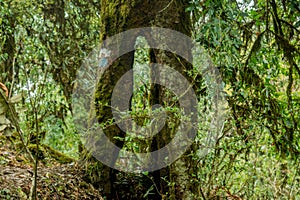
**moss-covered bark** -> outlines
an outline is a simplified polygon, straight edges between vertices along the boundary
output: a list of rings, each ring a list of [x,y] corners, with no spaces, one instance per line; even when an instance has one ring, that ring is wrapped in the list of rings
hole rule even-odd
[[[167,28],[175,30],[190,36],[191,26],[189,14],[184,11],[187,6],[189,1],[185,0],[160,0],[155,2],[148,0],[101,0],[101,41],[118,33],[134,28],[152,26]],[[130,52],[116,59],[103,73],[99,82],[95,96],[96,110],[97,118],[100,123],[106,122],[113,118],[110,106],[113,88],[122,75],[133,67],[134,52]],[[158,190],[157,193],[149,197],[151,199],[161,199],[164,194],[168,193],[168,199],[189,199],[191,195],[189,184],[189,178],[187,164],[187,156],[172,165],[151,174]],[[116,179],[116,171],[94,160],[86,153],[83,157],[93,163],[88,162],[87,166],[89,170],[90,176],[94,183],[98,183],[103,190],[104,195],[109,199],[116,199],[117,188],[114,188],[114,183]],[[183,74],[190,80],[192,79],[186,74],[193,66],[183,59],[179,61],[177,56],[172,53],[160,50],[150,50],[151,63],[167,64]],[[159,149],[170,141],[174,133],[174,129],[167,126],[160,132],[160,138],[155,138],[152,143],[152,150]],[[104,131],[113,143],[122,148],[123,143],[114,137],[124,137],[125,133],[120,130],[115,124],[107,127]],[[156,86],[152,88],[152,104],[158,103],[167,105],[171,103],[165,96],[166,90],[160,87]],[[137,35],[133,35],[128,42],[127,40],[125,45],[134,46]],[[188,49],[187,55],[191,53],[189,44],[182,43],[182,48]],[[176,38],[166,36],[166,45]],[[168,182],[176,182],[172,187],[168,186]],[[172,123],[179,123],[173,119]],[[165,181],[161,180],[165,177]]]
[[[167,199],[192,199],[192,193],[193,189],[190,183],[191,178],[188,166],[191,164],[192,160],[187,153],[170,166],[153,173],[155,179],[157,184],[160,185],[161,193],[168,193]],[[162,27],[178,31],[188,36],[191,36],[191,24],[189,14],[184,10],[188,5],[188,1],[178,1],[169,1],[168,7],[164,7],[164,11],[157,14],[152,24],[153,26]],[[182,58],[172,53],[155,49],[152,54],[151,61],[161,64],[165,64],[175,69],[187,78],[191,82],[193,82],[192,77],[188,75],[188,71],[192,70],[192,65]],[[159,149],[165,146],[174,136],[176,128],[179,122],[175,117],[171,117],[171,118],[160,133],[155,142],[157,145],[156,149]],[[171,101],[172,97],[167,95],[168,91],[164,88],[159,88],[159,104],[167,106],[174,105],[174,102]],[[187,55],[191,56],[191,51],[190,44],[183,41],[180,48],[187,50]],[[166,38],[165,45],[171,44],[178,38],[172,38],[171,36]],[[164,177],[166,181],[162,181],[161,177]],[[159,3],[163,4],[163,1]],[[171,183],[173,184],[168,184],[167,182]]]

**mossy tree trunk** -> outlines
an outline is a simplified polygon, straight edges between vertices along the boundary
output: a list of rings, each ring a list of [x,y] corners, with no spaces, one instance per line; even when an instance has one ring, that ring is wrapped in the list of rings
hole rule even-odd
[[[192,199],[193,190],[192,183],[191,170],[192,160],[188,152],[171,165],[153,173],[154,180],[161,190],[161,194],[169,194],[165,197],[168,199]],[[164,11],[157,14],[151,25],[153,26],[171,29],[182,33],[188,36],[191,36],[191,23],[189,14],[184,10],[188,5],[188,1],[169,1],[168,7],[163,3],[167,3],[162,1],[157,3],[159,7],[164,8]],[[191,75],[187,75],[192,69],[192,65],[184,59],[177,55],[168,51],[153,49],[151,55],[151,62],[160,64],[172,67],[183,75],[192,83],[193,81]],[[152,151],[163,148],[174,136],[176,128],[180,122],[174,117],[166,122],[164,127],[158,135],[154,139],[154,143],[157,145]],[[159,87],[159,92],[158,96],[159,102],[154,102],[167,107],[173,105],[177,102],[172,102],[172,96],[168,95],[170,91],[163,87]],[[186,49],[188,57],[192,55],[190,44],[186,43],[182,41],[180,49]],[[164,45],[172,44],[178,38],[173,38],[170,36],[167,37]]]
[[[137,28],[153,26],[171,29],[182,33],[188,36],[191,36],[191,24],[189,14],[184,11],[188,4],[189,0],[159,0],[154,2],[147,0],[101,0],[101,41],[116,34],[133,28]],[[151,199],[161,199],[167,194],[166,198],[171,199],[191,199],[192,189],[189,182],[190,179],[187,165],[191,165],[188,155],[183,157],[170,166],[154,172],[150,174],[151,178],[156,185],[158,191],[151,196],[147,196]],[[118,80],[129,70],[133,68],[134,56],[134,51],[121,56],[109,66],[102,75],[99,81],[95,95],[96,109],[96,113],[99,123],[107,122],[112,119],[111,102],[112,92]],[[94,159],[86,151],[82,157],[86,161],[87,170],[89,170],[90,178],[94,184],[98,184],[103,190],[103,194],[109,199],[117,199],[117,188],[114,187],[116,178],[117,171],[108,167]],[[191,69],[193,66],[184,60],[180,62],[175,54],[161,50],[150,49],[150,61],[153,63],[165,64],[177,70],[191,80],[187,74],[187,70]],[[160,138],[154,138],[152,142],[152,150],[156,150],[161,148],[170,141],[174,134],[174,130],[166,125],[163,130],[158,134]],[[163,87],[155,86],[152,89],[152,104],[168,105],[172,103],[165,96],[167,92]],[[125,133],[116,125],[112,125],[104,130],[105,134],[113,143],[122,148],[123,142],[115,139],[115,137],[124,137]],[[139,34],[132,36],[129,41],[125,41],[127,46],[134,47],[136,40]],[[183,48],[187,48],[187,54],[191,54],[191,50],[189,44],[182,44]],[[174,39],[167,36],[166,45]],[[167,184],[171,182],[175,183],[175,185]],[[113,152],[114,156],[119,152]],[[173,123],[177,123],[175,119]]]
[[[6,39],[5,41],[1,42],[2,44],[0,48],[0,51],[1,55],[7,55],[7,57],[5,57],[1,58],[0,63],[0,82],[4,82],[9,90],[11,88],[11,84],[15,76],[17,79],[18,69],[16,66],[14,66],[16,50],[16,43],[14,33],[15,28],[16,24],[16,20],[15,16],[11,15],[12,16],[4,16],[7,17],[5,20],[3,20],[1,28],[0,27],[1,34],[4,34]],[[7,27],[8,28],[3,28],[3,27]]]

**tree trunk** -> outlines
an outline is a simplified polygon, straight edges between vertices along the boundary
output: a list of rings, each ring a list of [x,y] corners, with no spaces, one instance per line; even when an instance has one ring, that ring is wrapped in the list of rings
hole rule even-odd
[[[153,173],[155,182],[160,186],[161,192],[163,194],[168,193],[167,199],[192,199],[192,189],[190,186],[189,180],[191,180],[187,165],[191,163],[186,159],[190,158],[186,154],[169,166]],[[168,28],[182,33],[188,36],[191,36],[191,24],[189,14],[184,10],[188,5],[188,1],[168,1],[169,3],[167,7],[163,3],[167,2],[160,2],[162,7],[166,10],[159,12],[152,23],[153,26]],[[152,62],[170,66],[183,75],[192,83],[192,78],[186,73],[190,70],[192,70],[192,65],[188,62],[176,54],[161,50],[154,49],[151,59]],[[172,123],[178,126],[178,120],[173,116],[165,125],[161,132],[159,134],[159,138],[155,138],[157,146],[153,151],[163,147],[174,137],[175,131],[171,126]],[[168,90],[160,86],[159,93],[159,104],[166,106],[170,106],[174,103],[171,96],[168,97]],[[183,49],[188,49],[186,53],[190,56],[192,55],[190,45],[182,41],[181,45]],[[166,45],[172,44],[177,39],[170,36],[166,38]],[[164,176],[164,182],[162,179]]]
[[[148,0],[101,0],[101,39],[103,40],[121,32],[134,28],[138,28],[152,26],[167,28],[180,32],[188,36],[191,36],[191,24],[189,14],[184,11],[187,6],[189,1],[185,0],[159,0],[154,3]],[[191,164],[186,155],[173,164],[150,174],[156,186],[157,190],[155,194],[148,196],[151,199],[161,199],[166,197],[168,199],[192,199],[192,189],[189,182],[191,178],[189,174],[187,165]],[[128,71],[133,68],[134,52],[130,52],[121,56],[110,65],[102,75],[98,83],[95,96],[97,121],[100,123],[106,122],[113,118],[111,107],[111,98],[114,87],[119,79]],[[90,154],[86,152],[82,156],[85,161],[90,178],[94,184],[99,184],[103,192],[107,199],[118,199],[117,189],[115,185],[117,171],[108,167],[92,158]],[[183,59],[178,60],[178,56],[173,53],[161,50],[150,49],[150,59],[152,63],[166,64],[182,74],[191,81],[191,77],[187,75],[187,70],[192,69],[192,65]],[[159,138],[154,138],[151,145],[152,151],[164,147],[172,138],[176,129],[169,127],[167,124],[159,134]],[[151,88],[152,96],[151,104],[159,104],[167,106],[173,103],[167,95],[168,91],[162,87],[156,85]],[[122,148],[123,142],[114,138],[117,137],[125,137],[125,133],[116,125],[111,125],[104,130],[107,137],[118,147]],[[138,33],[122,44],[130,48],[134,47]],[[176,38],[166,36],[166,45],[171,44]],[[188,50],[187,54],[191,56],[191,47],[183,42],[181,45]],[[178,123],[177,119],[171,119],[170,123]],[[145,36],[149,44],[152,40]],[[112,152],[112,155],[117,155],[119,152]],[[145,181],[145,185],[149,185],[149,181]],[[129,83],[129,87],[133,87]]]
[[[7,54],[7,57],[1,62],[0,60],[0,81],[4,83],[10,90],[12,82],[14,79],[14,77],[17,78],[18,70],[18,68],[14,66],[16,50],[16,43],[14,33],[13,35],[16,24],[16,21],[15,16],[6,16],[7,20],[3,21],[3,23],[9,23],[1,26],[4,27],[8,27],[7,29],[1,30],[2,28],[0,29],[4,34],[6,39],[1,47],[0,53],[3,55]]]

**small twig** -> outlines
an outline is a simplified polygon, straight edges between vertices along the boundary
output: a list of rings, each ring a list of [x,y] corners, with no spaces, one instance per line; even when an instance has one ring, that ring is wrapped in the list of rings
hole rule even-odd
[[[206,200],[205,196],[201,187],[200,185],[200,192],[203,199]]]
[[[157,192],[160,196],[163,196],[160,192],[157,186],[152,177],[149,177],[147,176],[152,182]]]
[[[171,0],[166,7],[165,7],[161,10],[158,12],[160,13],[166,10],[171,4],[174,0]]]
[[[37,182],[38,170],[37,172],[38,164],[38,157],[40,141],[39,136],[40,129],[39,124],[38,116],[41,110],[40,111],[41,107],[39,105],[40,99],[42,95],[35,95],[34,99],[33,101],[30,97],[30,103],[33,110],[34,116],[35,129],[36,133],[36,141],[35,139],[36,145],[36,153],[34,165],[34,176],[32,182],[32,184],[29,197],[30,200],[36,200],[37,198]],[[43,94],[44,90],[44,84],[42,84],[39,88],[38,86],[37,94]],[[45,73],[44,74],[43,79],[43,83],[45,83],[47,79],[48,71],[49,68],[47,68]],[[29,80],[27,75],[27,82]]]

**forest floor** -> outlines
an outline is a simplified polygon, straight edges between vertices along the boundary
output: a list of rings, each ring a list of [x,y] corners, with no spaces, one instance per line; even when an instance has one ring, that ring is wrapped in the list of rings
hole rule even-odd
[[[39,162],[37,187],[38,199],[79,199],[77,200],[86,199],[103,199],[98,191],[90,184],[85,181],[85,175],[83,170],[77,163],[63,164],[58,163],[53,160],[48,159],[45,161]],[[0,199],[28,199],[32,183],[33,173],[33,164],[29,162],[24,156],[10,147],[12,145],[2,145],[0,148]]]

